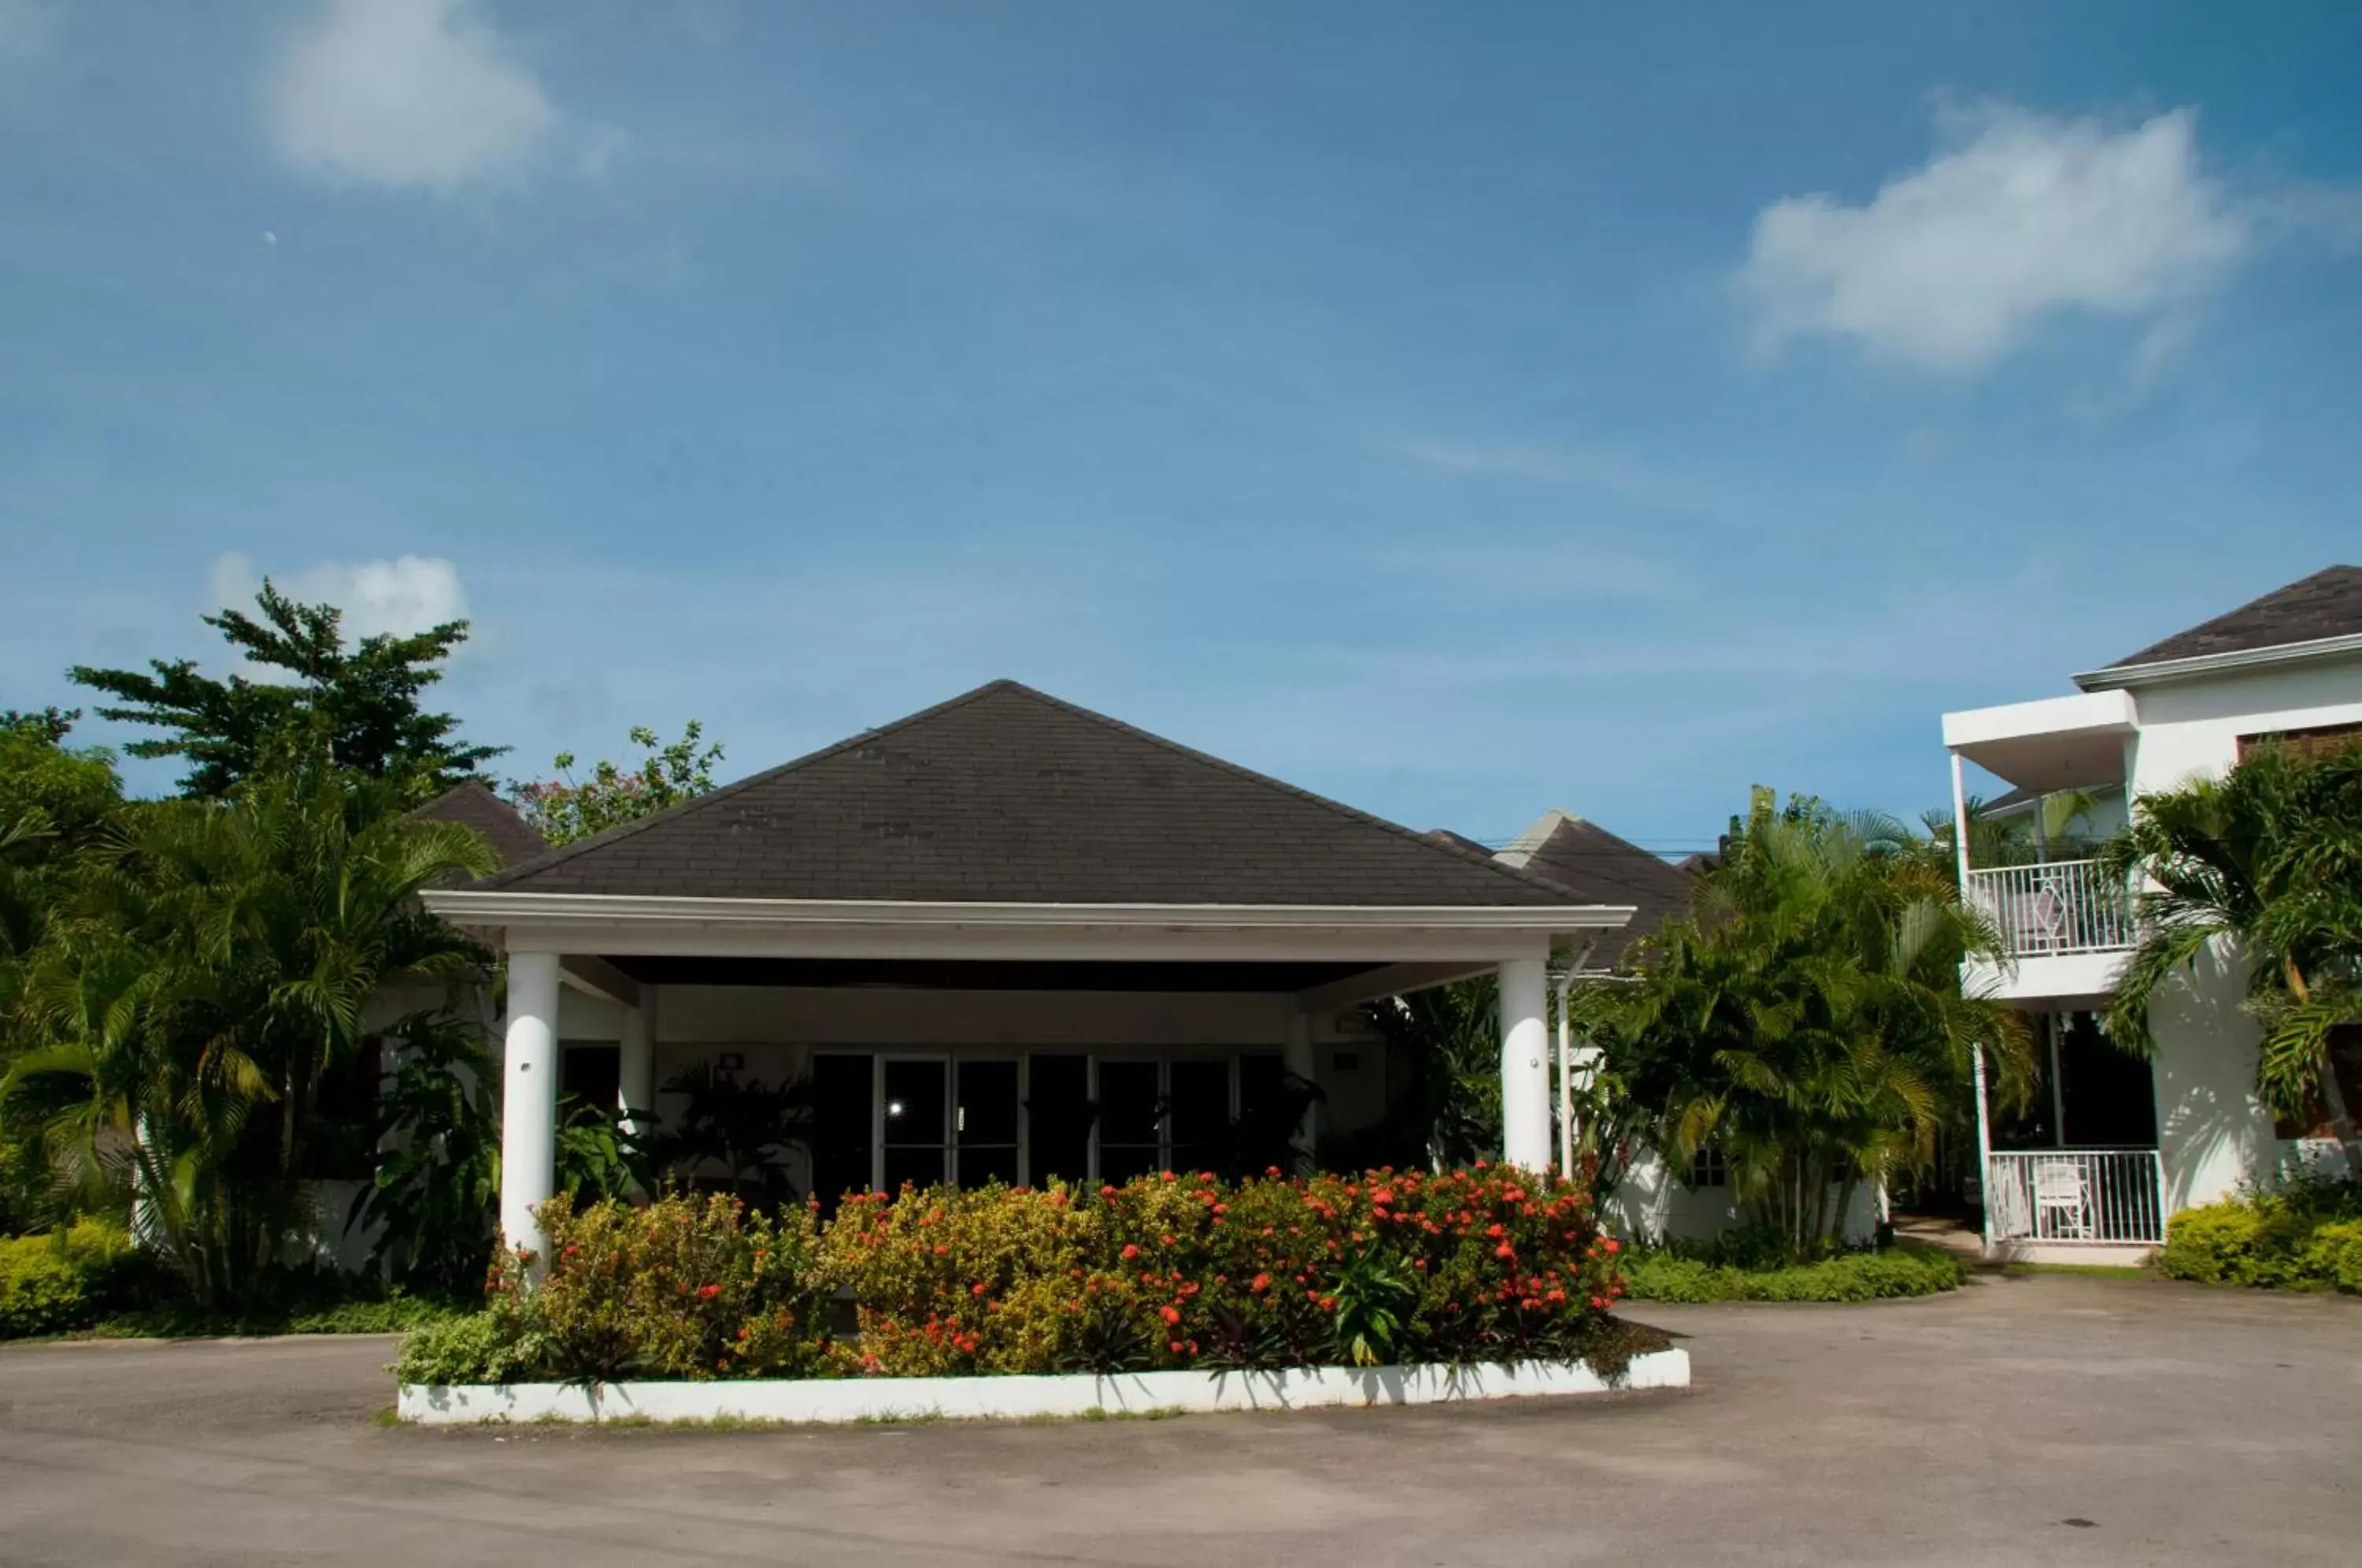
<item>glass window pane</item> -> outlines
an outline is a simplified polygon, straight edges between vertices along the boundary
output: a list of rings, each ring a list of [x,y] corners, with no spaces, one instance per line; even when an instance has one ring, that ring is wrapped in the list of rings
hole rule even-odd
[[[1012,1187],[1018,1181],[1018,1152],[1014,1144],[975,1147],[962,1145],[958,1154],[957,1170],[959,1185],[964,1188],[976,1188],[995,1181]]]
[[[957,1142],[962,1145],[1015,1145],[1018,1140],[1018,1066],[1014,1061],[964,1061],[958,1065],[958,1114],[955,1119]]]
[[[1079,1183],[1088,1178],[1089,1137],[1093,1120],[1087,1056],[1038,1055],[1029,1057],[1027,1110],[1031,1178],[1035,1186],[1046,1186],[1054,1177]]]
[[[1171,1130],[1174,1142],[1201,1144],[1220,1142],[1230,1123],[1230,1063],[1226,1060],[1174,1062],[1170,1066]]]
[[[1232,1143],[1238,1171],[1230,1174],[1254,1175],[1275,1166],[1292,1169],[1294,1156],[1290,1143],[1297,1133],[1302,1101],[1289,1093],[1282,1058],[1277,1053],[1243,1055],[1239,1059],[1239,1111]]]
[[[1159,1069],[1156,1061],[1100,1061],[1098,1068],[1098,1099],[1101,1150],[1111,1143],[1155,1145],[1159,1141]]]
[[[1170,1104],[1171,1168],[1178,1172],[1219,1170],[1229,1163],[1226,1156],[1230,1137],[1230,1063],[1226,1060],[1175,1061],[1169,1067]]]
[[[945,1171],[945,1151],[942,1146],[925,1147],[898,1147],[889,1144],[884,1154],[884,1191],[897,1192],[906,1182],[922,1187],[943,1183]]]
[[[1148,1174],[1158,1168],[1157,1149],[1153,1145],[1102,1145],[1099,1152],[1100,1177],[1103,1182],[1120,1184],[1133,1177]]]
[[[572,1094],[583,1102],[611,1112],[617,1108],[620,1084],[620,1045],[609,1044],[578,1044],[568,1043],[562,1048],[560,1094]]]
[[[884,1066],[885,1115],[885,1142],[889,1148],[898,1144],[943,1144],[947,1124],[946,1064],[941,1061],[889,1059]]]
[[[869,1055],[822,1055],[814,1058],[811,1076],[814,1112],[811,1137],[813,1192],[831,1211],[843,1192],[867,1190],[872,1180],[873,1061]]]

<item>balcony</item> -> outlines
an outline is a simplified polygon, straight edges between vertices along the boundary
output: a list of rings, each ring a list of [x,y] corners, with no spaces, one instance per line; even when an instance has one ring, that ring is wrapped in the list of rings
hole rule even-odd
[[[2105,875],[2096,860],[2086,858],[1970,870],[1966,875],[1965,901],[1992,923],[2006,955],[2014,960],[2125,952],[2136,945],[2137,934],[2129,887]]]
[[[2164,1180],[2160,1154],[2154,1149],[2063,1149],[1988,1154],[1986,1178],[1987,1236],[1989,1246],[2009,1250],[2027,1244],[2089,1248],[2154,1247],[2165,1242]]]

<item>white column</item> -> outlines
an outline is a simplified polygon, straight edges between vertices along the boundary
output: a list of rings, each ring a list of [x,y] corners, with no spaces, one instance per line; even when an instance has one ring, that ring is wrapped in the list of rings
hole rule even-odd
[[[1559,1166],[1562,1177],[1571,1181],[1575,1177],[1574,1149],[1576,1137],[1570,1010],[1573,974],[1572,968],[1561,977],[1556,990],[1558,1096]]]
[[[532,1211],[554,1191],[559,972],[558,955],[549,952],[512,950],[508,955],[507,1018],[503,1068],[501,1233],[504,1245],[541,1251],[545,1242]]]
[[[1311,1016],[1291,1007],[1286,1016],[1283,1047],[1283,1068],[1287,1075],[1309,1084],[1317,1084],[1317,1066],[1312,1041]],[[1296,1142],[1308,1156],[1313,1153],[1317,1141],[1319,1109],[1318,1102],[1307,1106]]]
[[[626,1127],[636,1135],[641,1130],[627,1114],[635,1110],[646,1114],[652,1110],[655,1091],[654,1036],[657,991],[654,986],[641,987],[640,1006],[623,1008],[619,1058],[619,1111],[624,1113]]]
[[[1546,960],[1537,957],[1504,961],[1499,966],[1499,1017],[1502,1043],[1502,1106],[1505,1163],[1534,1170],[1547,1169],[1551,1157]]]
[[[1982,1223],[1983,1250],[1986,1256],[1992,1256],[1994,1243],[1994,1228],[1992,1148],[1987,1099],[1987,1083],[1981,1043],[1974,1043],[1972,1047],[1972,1081],[1977,1110],[1978,1187]]]
[[[1957,862],[1961,900],[1966,903],[1969,894],[1970,864],[1970,819],[1964,785],[1962,760],[1959,753],[1949,753],[1953,801]]]

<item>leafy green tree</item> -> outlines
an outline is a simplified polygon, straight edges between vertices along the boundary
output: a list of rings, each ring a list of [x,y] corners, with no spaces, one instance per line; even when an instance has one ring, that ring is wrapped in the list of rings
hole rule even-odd
[[[2136,801],[2131,825],[2103,855],[2111,874],[2143,879],[2138,901],[2141,938],[2121,977],[2105,1022],[2112,1038],[2142,1055],[2153,1052],[2152,1009],[2169,987],[2190,977],[2211,955],[2236,957],[2249,971],[2246,1005],[2264,1027],[2257,1083],[2263,1098],[2283,1113],[2301,1114],[2317,1096],[2354,1170],[2362,1174],[2362,1143],[2331,1055],[2340,1032],[2362,1027],[2362,745],[2314,758],[2266,744],[2217,780],[2202,778]]]
[[[72,716],[49,713],[0,718],[0,1076],[28,1044],[18,1021],[18,1001],[32,955],[47,936],[52,912],[68,896],[83,868],[104,844],[124,805],[111,755],[101,748],[77,749],[63,745]],[[62,1219],[35,1129],[0,1121],[0,1233],[33,1229]]]
[[[141,809],[106,860],[83,877],[69,907],[54,911],[24,980],[17,1013],[32,1042],[0,1086],[0,1113],[41,1125],[52,1164],[88,1193],[128,1187],[141,1239],[181,1269],[203,1302],[250,1297],[276,1270],[287,1238],[310,1224],[301,1190],[319,1152],[351,1132],[321,1117],[323,1086],[359,1058],[372,1038],[370,1008],[386,986],[407,980],[458,982],[481,974],[486,955],[417,903],[420,889],[456,872],[485,873],[494,861],[478,834],[452,824],[405,821],[392,785],[336,769],[306,746],[267,761],[224,800],[157,802]]]
[[[443,678],[442,664],[468,636],[468,622],[455,620],[410,635],[375,635],[348,647],[336,606],[293,602],[266,580],[258,595],[259,619],[232,607],[204,618],[241,658],[266,669],[286,671],[288,680],[255,680],[236,672],[223,679],[204,675],[193,660],[151,660],[148,672],[75,666],[70,679],[118,701],[96,711],[104,718],[151,726],[169,733],[126,747],[132,756],[185,758],[184,795],[220,798],[258,770],[267,751],[293,727],[315,736],[333,766],[392,784],[408,804],[416,804],[470,777],[506,748],[466,745],[456,736],[457,718],[422,708],[425,691]]]
[[[526,820],[553,847],[590,836],[701,795],[713,788],[712,769],[724,755],[720,744],[701,745],[701,723],[692,717],[679,740],[660,746],[657,733],[643,725],[629,730],[629,740],[646,753],[638,768],[628,770],[612,759],[597,762],[589,779],[577,782],[571,773],[577,760],[573,753],[559,753],[554,760],[557,779],[513,784],[510,796]]]
[[[1680,1173],[1708,1145],[1721,1153],[1748,1220],[1799,1254],[1830,1245],[1858,1187],[1926,1165],[1949,1104],[1970,1095],[1975,1052],[1985,1050],[2003,1098],[2023,1098],[2032,1067],[2025,1021],[2004,1005],[1962,996],[1958,971],[1964,957],[1991,948],[1991,932],[1958,901],[1951,878],[1901,824],[1874,815],[1840,816],[1807,797],[1776,808],[1769,791],[1758,790],[1748,817],[1735,823],[1691,912],[1646,943],[1631,983],[1577,992],[1577,1018],[1622,1089],[1645,1112],[1649,1139]]]

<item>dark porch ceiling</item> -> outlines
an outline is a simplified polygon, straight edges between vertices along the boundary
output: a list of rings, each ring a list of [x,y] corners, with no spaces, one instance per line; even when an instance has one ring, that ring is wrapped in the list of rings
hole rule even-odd
[[[1157,962],[1003,962],[884,959],[808,959],[605,955],[605,960],[641,984],[819,988],[898,988],[936,989],[1291,993],[1363,973],[1378,966],[1346,963]]]

